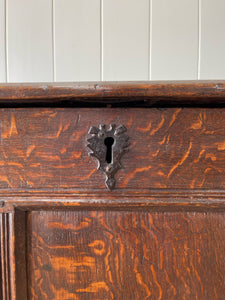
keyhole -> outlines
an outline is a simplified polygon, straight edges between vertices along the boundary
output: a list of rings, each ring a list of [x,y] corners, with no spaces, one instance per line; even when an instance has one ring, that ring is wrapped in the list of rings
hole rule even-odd
[[[106,159],[107,163],[111,163],[112,161],[112,147],[114,143],[114,138],[110,137],[106,137],[108,138],[105,138],[104,143],[106,146]]]

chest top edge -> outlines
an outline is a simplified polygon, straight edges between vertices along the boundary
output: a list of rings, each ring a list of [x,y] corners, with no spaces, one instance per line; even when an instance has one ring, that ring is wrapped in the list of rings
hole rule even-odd
[[[82,107],[102,107],[106,106],[123,107],[174,107],[178,106],[197,107],[225,107],[225,80],[219,80],[217,81],[141,81],[133,82],[81,82],[51,83],[24,83],[0,84],[0,107],[29,107],[40,106],[63,107],[73,106]]]

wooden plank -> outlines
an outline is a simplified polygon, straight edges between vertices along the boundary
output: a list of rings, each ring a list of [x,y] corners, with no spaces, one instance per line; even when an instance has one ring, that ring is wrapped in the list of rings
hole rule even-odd
[[[121,160],[123,168],[116,173],[116,190],[138,190],[160,188],[179,189],[224,189],[225,163],[224,155],[225,143],[225,109],[191,108],[171,108],[162,110],[155,108],[150,109],[142,108],[42,108],[26,108],[22,109],[0,109],[1,131],[1,143],[0,160],[1,166],[0,189],[27,190],[43,189],[66,190],[87,190],[100,189],[105,190],[105,176],[97,168],[97,161],[89,155],[91,149],[87,149],[87,138],[92,137],[88,133],[90,126],[94,126],[114,124],[118,125],[122,124],[127,127],[131,145],[129,152],[124,155]],[[100,141],[104,146],[104,135]]]
[[[176,80],[197,79],[198,61],[198,1],[194,0],[152,0],[152,9],[151,16],[152,14],[151,27],[151,79],[156,80]]]
[[[5,0],[0,0],[0,82],[6,82],[6,54],[5,49],[6,51],[6,46],[5,23]]]
[[[10,82],[20,82],[49,81],[53,81],[53,68],[52,45],[52,0],[23,0],[19,1],[13,0],[8,0],[8,29],[7,27],[8,35],[8,77]]]
[[[39,83],[25,84],[0,84],[0,104],[5,106],[9,105],[22,105],[27,106],[32,104],[37,105],[83,105],[87,105],[88,102],[91,105],[100,104],[105,107],[108,104],[118,105],[131,106],[138,105],[139,107],[150,106],[172,106],[176,105],[183,106],[208,106],[206,105],[216,106],[225,104],[225,81],[196,81],[156,82],[94,82],[82,83],[84,82],[66,83],[53,83],[43,84]]]
[[[223,0],[209,1],[211,0],[201,1],[201,34],[200,53],[201,57],[200,62],[200,79],[219,79],[225,78],[225,1]]]
[[[1,283],[2,299],[7,300],[11,299],[16,300],[15,271],[15,258],[14,254],[15,249],[14,238],[14,215],[11,211],[10,213],[0,213],[0,237],[1,243],[0,241],[1,247],[0,251],[1,265]],[[18,300],[22,300],[22,298],[18,298]]]
[[[147,80],[149,73],[149,0],[109,0],[107,1],[103,1],[103,80]]]
[[[14,253],[14,264],[13,269],[15,273],[15,286],[16,300],[28,300],[27,289],[28,289],[27,272],[27,267],[28,269],[27,262],[27,234],[26,225],[27,223],[26,212],[19,210],[15,210],[14,215],[13,226],[14,224],[13,237],[13,242],[15,246]]]
[[[56,0],[55,5],[55,77],[57,81],[75,81],[100,80],[100,0],[81,0],[83,1],[75,0],[67,0],[66,2],[61,0]]]
[[[168,299],[172,300],[183,299],[223,299],[225,292],[224,279],[225,222],[224,213],[194,212],[108,211],[38,211],[29,213],[27,225],[28,229],[29,269],[29,291],[32,299],[157,299]],[[41,284],[38,282],[41,277]]]

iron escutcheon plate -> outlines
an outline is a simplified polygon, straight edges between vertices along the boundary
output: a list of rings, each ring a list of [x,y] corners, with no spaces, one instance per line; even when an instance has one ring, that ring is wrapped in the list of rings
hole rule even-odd
[[[98,160],[98,165],[97,169],[101,171],[105,174],[106,178],[105,183],[106,187],[110,190],[114,189],[116,184],[115,175],[118,170],[122,168],[121,159],[124,153],[128,152],[129,142],[129,136],[124,133],[127,131],[126,126],[122,125],[117,126],[114,124],[110,124],[108,131],[105,125],[99,125],[99,127],[91,126],[88,133],[92,135],[92,137],[87,139],[88,142],[87,147],[93,151],[88,154],[94,157]]]

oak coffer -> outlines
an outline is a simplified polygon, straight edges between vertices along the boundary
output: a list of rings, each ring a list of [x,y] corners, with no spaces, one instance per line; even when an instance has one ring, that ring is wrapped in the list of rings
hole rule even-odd
[[[139,300],[225,300],[225,81],[185,82],[93,83],[0,85],[0,300]]]

